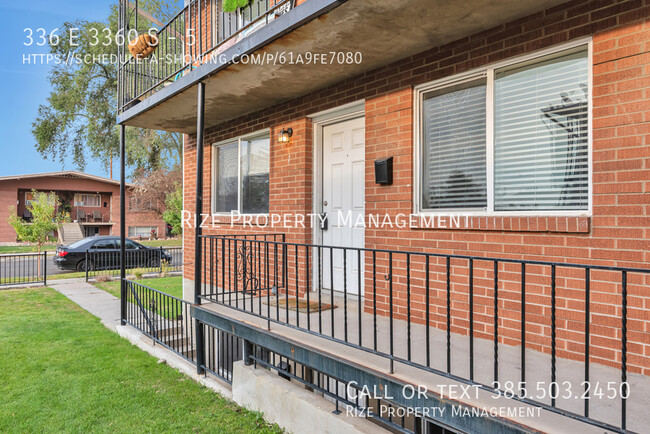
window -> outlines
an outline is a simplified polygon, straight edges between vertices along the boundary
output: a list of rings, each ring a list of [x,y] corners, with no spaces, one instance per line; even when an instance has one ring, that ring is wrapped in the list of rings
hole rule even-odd
[[[149,238],[152,234],[152,232],[157,235],[157,226],[130,226],[128,230],[129,235],[128,236],[132,238],[139,237],[144,237]]]
[[[214,164],[213,213],[228,213],[234,211],[242,213],[269,213],[269,166],[270,140],[268,132],[233,140],[216,146],[214,154]]]
[[[93,244],[93,248],[96,249],[115,249],[115,242],[112,240],[99,240]]]
[[[74,202],[76,207],[101,207],[101,196],[98,194],[75,194],[74,198]]]
[[[589,209],[589,64],[587,47],[583,46],[524,62],[486,70],[448,85],[428,86],[419,90],[420,108],[419,116],[420,128],[419,206],[423,211],[540,212],[581,212]]]
[[[34,193],[31,191],[27,191],[29,192],[25,192],[25,206],[27,206],[31,205],[34,200]],[[47,201],[50,205],[54,205],[56,202],[56,198],[55,196],[51,191],[48,195]],[[38,192],[36,193],[40,193],[42,192]]]
[[[441,90],[431,92],[424,95],[423,106],[424,145],[423,150],[423,207],[428,208],[475,208],[487,206],[486,181],[486,152],[485,141],[486,83],[484,78]]]

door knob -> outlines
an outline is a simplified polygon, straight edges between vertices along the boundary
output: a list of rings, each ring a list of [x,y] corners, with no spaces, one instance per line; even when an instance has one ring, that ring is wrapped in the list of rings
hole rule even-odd
[[[323,202],[323,206],[327,206],[329,204],[327,203],[329,202],[325,201]]]

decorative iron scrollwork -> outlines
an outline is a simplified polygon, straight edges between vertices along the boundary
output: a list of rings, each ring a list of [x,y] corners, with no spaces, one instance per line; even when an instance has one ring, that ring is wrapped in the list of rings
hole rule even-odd
[[[253,247],[245,244],[237,252],[237,258],[236,277],[238,281],[242,281],[243,285],[242,291],[245,293],[247,292],[254,293],[258,291],[260,287],[260,280],[255,270],[254,251]]]

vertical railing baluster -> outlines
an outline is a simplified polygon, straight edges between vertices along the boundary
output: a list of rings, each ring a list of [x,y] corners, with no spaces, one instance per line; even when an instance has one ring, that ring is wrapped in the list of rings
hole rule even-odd
[[[498,261],[494,261],[494,269],[493,273],[494,281],[494,381],[498,382],[499,375],[498,356],[498,325],[499,321],[498,310]]]
[[[474,314],[473,279],[473,260],[471,257],[469,260],[469,336],[469,356],[470,360],[469,371],[470,380],[474,380]]]
[[[389,282],[389,326],[390,358],[390,373],[392,374],[394,371],[394,336],[393,330],[394,326],[393,321],[393,275],[392,277],[393,269],[393,263],[392,256],[393,254],[391,250],[389,253],[389,274],[388,278]]]
[[[298,243],[294,247],[294,251],[295,273],[295,287],[296,295],[295,293],[296,305],[296,326],[299,327],[300,308],[299,291],[299,273],[298,250]],[[288,295],[287,298],[288,300]]]
[[[310,311],[310,289],[311,291],[310,282],[311,275],[310,270],[311,270],[309,258],[309,252],[310,246],[305,246],[305,251],[306,255],[305,260],[305,266],[306,288],[306,292],[307,314],[307,330],[311,330]]]
[[[362,290],[362,276],[361,249],[357,249],[357,266],[358,270],[357,275],[357,290],[358,312],[358,330],[359,338],[358,345],[362,347]]]
[[[589,393],[590,371],[590,269],[585,267],[585,345],[584,388],[583,400],[584,402],[584,416],[589,418]]]
[[[426,342],[425,346],[426,356],[426,366],[430,367],[431,363],[430,356],[431,356],[430,351],[430,256],[425,254],[425,307],[426,325],[425,336]]]
[[[628,300],[627,275],[627,271],[623,270],[621,275],[622,293],[622,325],[621,370],[621,376],[622,382],[620,390],[621,390],[621,429],[626,430],[627,425],[626,421],[627,417],[627,397],[628,393],[627,374],[627,333],[628,329],[627,324],[627,304]]]
[[[322,291],[323,287],[322,282],[322,248],[318,245],[317,251],[318,257],[317,261],[318,271],[318,322],[319,334],[322,334]]]
[[[344,289],[343,293],[344,297],[344,341],[348,343],[348,322],[347,299],[347,257],[347,249],[343,247],[343,285]]]
[[[556,379],[556,269],[555,265],[551,265],[551,406],[555,407],[556,403],[557,388]]]
[[[523,261],[521,264],[521,332],[521,346],[520,350],[521,370],[521,396],[526,396],[526,362],[525,352],[526,342],[526,312],[525,299],[526,291],[525,293],[526,281],[526,265]]]
[[[373,284],[373,343],[373,347],[376,352],[377,349],[377,293],[376,276],[377,272],[376,259],[376,252],[374,249],[372,252],[373,274],[372,272]]]
[[[407,311],[407,360],[411,362],[411,294],[410,271],[410,255],[408,252],[406,255],[406,262],[407,292],[407,301],[406,299],[407,307],[406,305]]]
[[[450,276],[451,266],[451,259],[448,255],[446,258],[446,296],[447,300],[446,313],[446,318],[447,322],[446,327],[446,341],[447,369],[447,373],[451,373],[451,280]]]
[[[330,308],[331,318],[331,333],[333,339],[335,336],[334,305],[334,296],[333,263],[333,247],[329,247],[330,255],[329,268],[330,266],[330,292],[331,304]]]

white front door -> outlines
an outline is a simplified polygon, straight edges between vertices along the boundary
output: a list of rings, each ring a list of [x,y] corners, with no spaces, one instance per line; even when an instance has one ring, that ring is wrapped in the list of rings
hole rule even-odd
[[[365,119],[362,117],[325,126],[322,130],[323,173],[322,192],[322,209],[328,216],[328,227],[322,231],[322,241],[325,246],[355,247],[360,248],[364,247],[364,227],[355,223],[365,218]],[[333,249],[332,254],[332,271],[333,279],[330,278],[330,249],[323,249],[323,288],[345,291],[350,294],[363,294],[363,283],[359,286],[359,277],[363,270],[364,254],[354,250],[348,250],[344,253],[342,249]],[[344,284],[347,279],[347,288]]]

